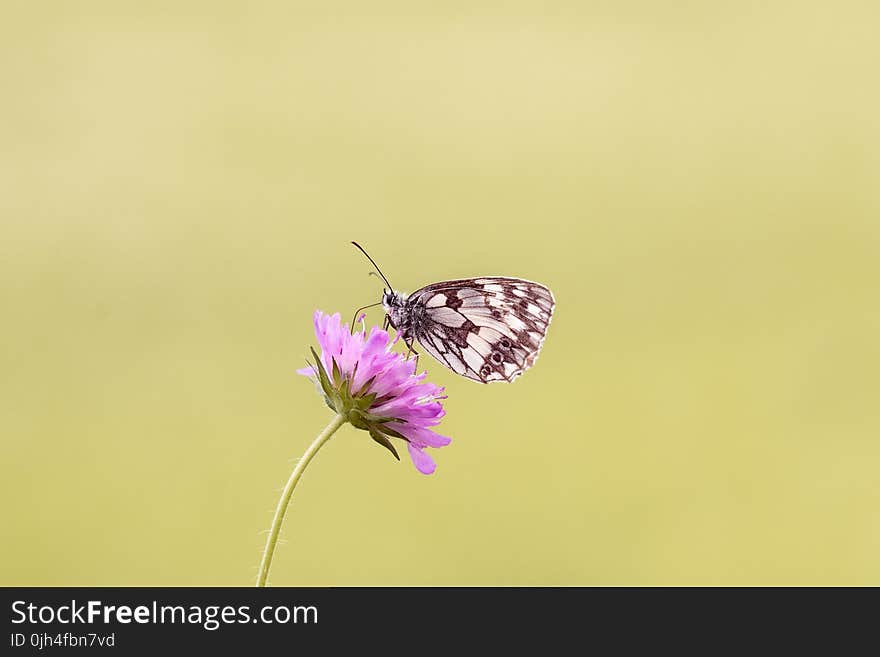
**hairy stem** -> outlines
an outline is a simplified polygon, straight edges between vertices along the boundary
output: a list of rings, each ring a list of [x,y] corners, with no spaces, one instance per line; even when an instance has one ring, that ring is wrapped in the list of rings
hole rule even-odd
[[[265,587],[278,538],[287,508],[295,488],[305,469],[318,451],[329,439],[346,421],[345,415],[337,414],[327,427],[321,432],[308,448],[293,470],[284,488],[276,509],[259,569],[256,586]]]

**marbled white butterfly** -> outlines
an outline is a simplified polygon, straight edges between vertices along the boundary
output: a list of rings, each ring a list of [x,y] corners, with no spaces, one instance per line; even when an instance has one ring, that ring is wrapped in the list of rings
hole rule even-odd
[[[358,243],[352,242],[370,261],[389,288],[383,292],[381,303],[386,313],[385,328],[392,326],[412,352],[414,339],[431,355],[454,372],[481,383],[510,382],[534,364],[546,335],[555,304],[553,293],[543,285],[518,278],[491,276],[438,282],[423,287],[408,295],[394,290],[375,262]]]

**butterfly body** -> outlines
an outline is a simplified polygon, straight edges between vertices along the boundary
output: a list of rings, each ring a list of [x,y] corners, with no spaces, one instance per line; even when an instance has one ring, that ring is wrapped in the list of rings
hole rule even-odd
[[[383,293],[382,305],[385,310],[388,323],[397,331],[407,344],[411,343],[415,336],[416,327],[421,325],[424,315],[424,308],[412,302],[415,297],[398,291],[392,291]]]
[[[408,295],[393,290],[383,293],[382,304],[386,313],[386,322],[391,325],[411,349],[414,340],[440,362],[456,373],[482,383],[512,381],[534,363],[542,346],[555,304],[552,292],[543,285],[517,278],[493,276],[446,281],[430,284]]]

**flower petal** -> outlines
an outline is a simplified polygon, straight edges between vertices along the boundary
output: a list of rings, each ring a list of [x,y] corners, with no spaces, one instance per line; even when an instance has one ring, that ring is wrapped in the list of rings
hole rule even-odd
[[[430,447],[437,448],[445,446],[451,443],[451,438],[436,433],[430,429],[413,425],[390,422],[388,426],[407,438],[410,443],[418,447]]]
[[[436,468],[436,464],[431,457],[424,452],[421,448],[414,446],[412,443],[408,443],[407,445],[410,456],[417,470],[424,474],[432,474]]]

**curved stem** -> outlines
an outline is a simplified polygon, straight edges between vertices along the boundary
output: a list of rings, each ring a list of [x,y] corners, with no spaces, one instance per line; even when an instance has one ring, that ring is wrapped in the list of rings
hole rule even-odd
[[[304,470],[318,451],[329,439],[346,421],[345,415],[337,414],[331,422],[311,444],[296,465],[285,486],[276,509],[259,569],[256,586],[265,588],[281,526],[292,494]]]

